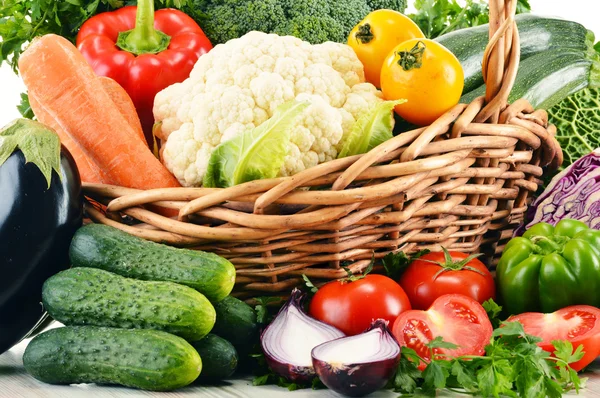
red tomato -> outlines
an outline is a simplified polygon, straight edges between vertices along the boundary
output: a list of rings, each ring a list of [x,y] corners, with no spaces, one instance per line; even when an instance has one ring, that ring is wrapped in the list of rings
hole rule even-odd
[[[310,304],[309,311],[311,316],[321,321],[336,327],[348,335],[354,335],[364,332],[370,325],[373,320],[381,318],[392,323],[400,313],[410,309],[410,303],[403,289],[392,279],[382,275],[370,274],[358,280],[352,281],[345,280],[329,282],[320,288],[314,296]]]
[[[555,340],[567,340],[572,343],[574,349],[582,345],[585,353],[582,359],[569,365],[575,370],[579,371],[588,365],[600,355],[600,308],[584,305],[576,305],[561,309],[555,312],[547,314],[530,312],[510,317],[507,321],[516,321],[522,324],[526,333],[544,339],[537,345],[546,351],[552,353],[554,348],[551,342]]]
[[[459,252],[448,252],[452,259],[451,264],[447,264],[444,252],[431,252],[412,262],[401,277],[399,282],[407,294],[413,309],[427,310],[438,297],[447,294],[462,294],[472,298],[480,303],[495,297],[495,286],[493,277],[485,265],[476,258],[466,262],[462,261],[468,258],[467,254]]]
[[[451,357],[456,357],[466,355],[483,355],[485,352],[484,348],[490,341],[493,329],[485,310],[478,302],[466,296],[455,294],[441,296],[435,300],[432,305],[427,311],[417,310],[406,311],[399,316],[393,324],[392,331],[400,345],[414,349],[421,357],[427,361],[431,359],[430,350],[425,345],[440,335],[446,341],[458,345],[457,349],[449,349],[437,348],[433,349],[434,355],[443,355]],[[426,365],[421,363],[420,370],[424,369]]]

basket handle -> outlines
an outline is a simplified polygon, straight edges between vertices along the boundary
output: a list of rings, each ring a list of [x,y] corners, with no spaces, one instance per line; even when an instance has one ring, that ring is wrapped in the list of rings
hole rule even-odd
[[[517,26],[514,17],[516,13],[517,0],[489,0],[489,7],[490,20],[489,27],[489,42],[484,52],[482,64],[482,73],[486,85],[485,106],[478,113],[472,121],[480,123],[498,123],[500,112],[508,105],[508,98],[516,78],[520,57],[520,43]],[[400,161],[404,162],[414,160],[421,152],[437,135],[431,133],[429,126],[422,135],[409,146],[401,156]],[[449,117],[454,121],[463,110],[454,107],[434,122],[432,126],[442,123],[447,123]]]

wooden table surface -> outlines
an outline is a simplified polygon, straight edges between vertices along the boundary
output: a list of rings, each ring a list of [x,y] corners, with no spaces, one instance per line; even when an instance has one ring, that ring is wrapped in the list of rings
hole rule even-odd
[[[283,397],[296,398],[340,398],[341,396],[329,390],[301,390],[289,392],[285,389],[274,386],[264,386],[258,387],[252,386],[250,380],[232,380],[219,386],[191,386],[172,392],[148,392],[125,388],[108,386],[97,386],[92,384],[65,386],[55,386],[42,383],[29,376],[25,371],[22,364],[22,354],[29,340],[25,340],[7,352],[0,356],[0,398],[113,398],[118,397],[131,398],[135,397],[176,398],[194,397],[201,398],[279,398]],[[588,377],[587,388],[581,392],[580,397],[600,397],[600,359],[590,366],[590,371],[581,377]],[[394,398],[400,395],[389,391],[380,391],[369,396],[369,398]],[[437,396],[451,396],[448,394],[441,394]]]

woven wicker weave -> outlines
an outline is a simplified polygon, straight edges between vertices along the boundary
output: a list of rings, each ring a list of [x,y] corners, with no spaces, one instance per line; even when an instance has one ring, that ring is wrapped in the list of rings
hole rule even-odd
[[[487,85],[487,94],[468,105],[459,104],[428,127],[402,133],[365,154],[331,161],[306,170],[292,177],[255,181],[225,189],[195,188],[174,188],[143,191],[113,186],[85,184],[84,191],[87,197],[108,207],[102,212],[99,205],[86,204],[87,214],[93,221],[111,225],[149,240],[215,252],[231,260],[237,268],[236,294],[244,298],[261,292],[284,293],[302,282],[301,274],[322,281],[346,276],[345,263],[354,272],[360,272],[375,258],[381,258],[391,251],[411,252],[422,248],[437,249],[441,246],[466,252],[484,251],[490,264],[525,213],[530,195],[537,190],[543,167],[557,168],[562,161],[562,153],[554,135],[554,126],[548,126],[546,111],[534,111],[527,101],[520,100],[507,107],[507,99],[516,75],[520,52],[518,32],[514,20],[516,0],[490,0],[490,41],[483,60],[483,75]],[[154,212],[148,203],[179,210],[179,219],[171,219]]]

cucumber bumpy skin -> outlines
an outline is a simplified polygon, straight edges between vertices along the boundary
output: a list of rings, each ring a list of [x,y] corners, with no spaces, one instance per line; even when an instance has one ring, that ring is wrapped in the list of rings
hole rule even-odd
[[[52,318],[66,325],[88,325],[127,328],[160,330],[174,334],[191,341],[199,340],[208,334],[214,326],[216,315],[214,307],[202,294],[191,288],[169,282],[138,281],[97,269],[80,267],[63,271],[49,278],[44,284],[42,290],[42,303]]]
[[[201,372],[202,364],[200,356],[192,346],[181,338],[165,332],[150,330],[130,330],[100,327],[82,326],[78,327],[65,327],[49,330],[35,337],[28,345],[23,356],[24,367],[29,374],[38,380],[51,384],[95,383],[115,384],[147,390],[166,391],[183,387],[193,382]]]
[[[176,248],[145,240],[109,226],[98,224],[88,224],[78,230],[72,241],[70,249],[70,257],[73,267],[87,267],[103,269],[126,277],[143,280],[168,281],[192,287],[202,293],[212,302],[218,302],[228,295],[232,291],[235,281],[235,268],[229,261],[215,254],[194,250]]]

